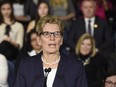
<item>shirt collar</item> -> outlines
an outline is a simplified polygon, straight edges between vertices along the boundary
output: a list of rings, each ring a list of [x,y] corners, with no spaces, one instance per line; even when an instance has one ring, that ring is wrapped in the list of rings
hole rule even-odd
[[[90,22],[94,22],[95,21],[95,17],[87,18],[86,17],[84,18],[87,23],[89,19],[90,20],[92,21]]]

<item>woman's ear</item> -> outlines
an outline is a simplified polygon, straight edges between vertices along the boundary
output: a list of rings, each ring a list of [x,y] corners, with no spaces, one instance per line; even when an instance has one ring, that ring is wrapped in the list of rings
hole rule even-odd
[[[43,45],[41,43],[41,39],[38,35],[37,40],[38,45],[41,45],[39,46]]]

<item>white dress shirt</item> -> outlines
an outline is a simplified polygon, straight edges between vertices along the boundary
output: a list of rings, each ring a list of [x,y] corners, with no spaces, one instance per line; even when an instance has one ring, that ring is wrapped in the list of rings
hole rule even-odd
[[[16,21],[16,22],[11,25],[10,37],[12,41],[17,43],[18,45],[19,43],[20,49],[21,49],[23,45],[23,44],[24,30],[23,25],[20,23]],[[4,23],[3,22],[0,26],[0,44],[2,42],[4,38],[4,34],[6,30],[6,26],[8,26]]]
[[[47,78],[47,87],[53,87],[53,85],[55,78],[57,70],[57,68],[53,69],[52,68],[48,75]],[[45,69],[45,68],[44,67],[44,69]],[[44,73],[45,75],[45,72]]]
[[[91,20],[91,24],[90,22],[91,28],[91,33],[92,31],[91,35],[94,36],[94,29],[95,17],[91,17],[93,18],[85,18],[85,21],[86,31],[88,34],[88,26],[89,20]]]
[[[5,55],[4,57],[1,53],[0,55],[0,87],[8,87],[8,81],[7,83],[8,73],[8,66],[7,61],[5,57]]]
[[[35,50],[31,50],[33,51],[27,52],[29,56],[33,56],[37,55],[36,51]]]

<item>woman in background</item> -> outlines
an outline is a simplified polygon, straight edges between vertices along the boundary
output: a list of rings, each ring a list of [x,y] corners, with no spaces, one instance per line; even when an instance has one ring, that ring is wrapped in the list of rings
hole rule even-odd
[[[35,20],[31,21],[28,26],[27,29],[27,33],[28,33],[33,29],[34,29],[36,25],[38,20],[43,17],[48,15],[49,13],[49,6],[47,2],[43,1],[42,1],[37,5],[36,16]]]
[[[15,70],[16,68],[16,72],[17,74],[18,67],[21,60],[26,57],[34,56],[40,53],[42,49],[41,47],[37,42],[37,38],[39,38],[37,34],[35,29],[32,29],[27,35],[27,42],[24,48],[22,49],[21,50],[18,55],[17,59],[16,60],[16,66]]]
[[[63,21],[65,29],[68,29],[66,30],[70,29],[71,24],[71,20],[75,17],[75,11],[73,3],[71,0],[46,0],[49,4],[50,5],[51,15],[54,15],[59,16],[62,21]]]
[[[16,21],[15,21],[13,13],[13,9],[12,5],[9,1],[5,0],[6,1],[2,1],[0,4],[0,53],[4,55],[4,57],[5,55],[7,59],[12,60],[16,58],[18,51],[18,50],[22,48],[23,44],[23,35],[24,31],[23,26],[22,24]]]
[[[104,68],[106,63],[104,58],[100,53],[96,52],[95,42],[92,36],[86,33],[82,35],[77,43],[76,48],[76,53],[79,59],[83,61],[83,64],[85,68],[85,72],[87,77],[88,83],[88,87],[101,87],[102,83],[102,77],[104,74],[105,68]]]

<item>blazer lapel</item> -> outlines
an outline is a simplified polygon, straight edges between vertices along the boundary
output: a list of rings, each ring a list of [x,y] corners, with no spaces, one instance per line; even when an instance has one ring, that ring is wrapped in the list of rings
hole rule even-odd
[[[98,23],[99,25],[97,17],[95,17],[94,30],[94,35],[93,36],[94,38],[98,35],[100,34],[97,32],[99,26]]]
[[[33,82],[33,86],[31,87],[43,87],[44,81],[44,76],[43,67],[41,59],[41,54],[40,54],[36,56],[37,58],[36,57],[35,62],[33,68],[36,68],[34,69],[35,71],[35,77],[34,75],[35,81]],[[39,83],[38,84],[38,82],[39,82]]]
[[[82,23],[80,23],[81,27],[81,31],[83,33],[81,34],[86,33],[86,24],[84,18],[82,18]]]
[[[60,60],[56,74],[55,81],[54,79],[53,87],[66,87],[64,83],[63,82],[64,78],[63,80],[64,76],[65,67],[66,63],[65,65],[66,61],[65,59],[62,55],[61,58],[61,60]]]

